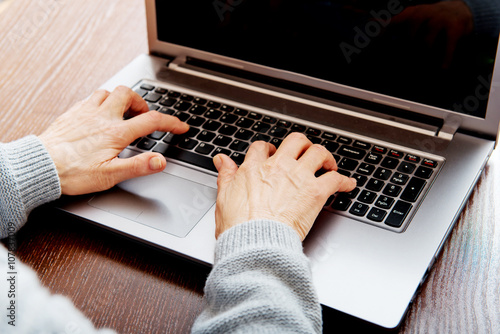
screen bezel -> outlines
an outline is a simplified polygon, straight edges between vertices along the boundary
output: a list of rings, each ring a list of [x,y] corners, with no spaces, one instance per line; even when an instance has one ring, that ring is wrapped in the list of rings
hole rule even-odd
[[[500,94],[495,92],[500,90],[500,67],[496,61],[493,73],[485,118],[478,117],[398,98],[336,83],[300,74],[273,68],[258,64],[200,50],[161,41],[158,38],[156,19],[157,17],[155,0],[146,0],[146,13],[149,50],[150,54],[160,54],[182,59],[193,58],[265,76],[309,86],[318,89],[329,91],[336,94],[340,94],[386,106],[399,108],[408,112],[413,112],[426,116],[442,119],[445,125],[448,121],[460,124],[459,128],[463,131],[470,132],[485,137],[496,139],[499,131],[500,117]],[[497,48],[497,54],[496,59],[500,59],[500,48]]]

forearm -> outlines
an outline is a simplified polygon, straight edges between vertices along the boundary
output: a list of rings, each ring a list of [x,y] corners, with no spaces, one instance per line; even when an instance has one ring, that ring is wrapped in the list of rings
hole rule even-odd
[[[302,250],[302,245],[295,231],[286,225],[271,221],[252,221],[234,227],[222,234],[217,242],[215,265],[207,280],[205,288],[206,307],[193,326],[193,333],[257,332],[321,333],[321,309],[313,285],[308,261]]]
[[[29,214],[34,208],[38,206],[56,199],[60,196],[60,188],[58,175],[55,166],[46,150],[38,138],[34,136],[29,136],[7,144],[0,144],[0,238],[5,238],[9,232],[9,228],[13,228],[17,231],[26,221]]]

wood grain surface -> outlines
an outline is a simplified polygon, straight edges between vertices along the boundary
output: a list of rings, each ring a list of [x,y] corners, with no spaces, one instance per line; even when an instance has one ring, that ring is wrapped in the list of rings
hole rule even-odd
[[[59,115],[77,101],[83,99],[139,54],[147,52],[144,0],[35,0],[16,0],[7,2],[0,14],[0,141],[6,142],[31,134],[39,134]],[[59,213],[48,206],[35,210],[24,228],[18,234],[18,257],[37,272],[43,284],[53,292],[66,295],[99,327],[115,328],[119,333],[186,333],[203,307],[203,287],[208,269]],[[403,323],[394,333],[500,333],[500,245],[500,156],[495,152],[435,264]],[[325,332],[385,332],[381,329],[329,309],[324,309]]]

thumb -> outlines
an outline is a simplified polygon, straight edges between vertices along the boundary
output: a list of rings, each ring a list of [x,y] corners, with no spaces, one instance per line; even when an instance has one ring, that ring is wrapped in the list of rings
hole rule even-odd
[[[153,174],[162,171],[166,165],[166,160],[161,154],[149,152],[147,152],[128,158],[121,159],[119,158],[114,158],[108,167],[109,168],[107,172],[114,176],[115,184],[133,178]]]
[[[224,154],[217,154],[213,159],[214,164],[218,172],[217,184],[219,188],[228,182],[230,182],[233,178],[238,169],[237,165],[231,158]]]

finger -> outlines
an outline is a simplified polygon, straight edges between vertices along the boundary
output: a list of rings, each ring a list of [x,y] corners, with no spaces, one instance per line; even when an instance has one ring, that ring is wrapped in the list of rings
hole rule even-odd
[[[233,180],[235,175],[238,170],[238,166],[236,164],[231,158],[224,154],[217,154],[213,159],[214,164],[218,172],[217,184],[218,186],[218,193],[223,190],[225,185]]]
[[[285,156],[290,156],[294,158],[294,159],[298,159],[312,144],[306,136],[300,133],[291,133],[285,138],[277,150],[275,154],[276,157]]]
[[[189,126],[185,123],[181,121],[176,117],[162,114],[156,111],[149,111],[133,118],[127,120],[123,123],[127,128],[131,136],[132,140],[152,133],[156,131],[171,132],[175,134],[181,134],[186,132],[189,130]]]
[[[315,172],[322,168],[328,171],[331,170],[336,170],[337,168],[336,162],[332,154],[324,147],[318,144],[314,144],[308,148],[304,154],[298,159],[300,165],[304,166],[304,167],[313,172]]]
[[[105,170],[105,172],[113,182],[112,186],[120,182],[133,178],[153,174],[162,171],[166,165],[166,159],[161,154],[149,152],[145,152],[136,156],[122,159],[116,158],[110,161]]]
[[[97,90],[86,100],[87,104],[97,107],[100,106],[109,96],[110,94],[111,93],[105,90]]]
[[[335,171],[330,171],[325,173],[317,178],[320,182],[319,183],[325,190],[330,195],[331,195],[337,192],[347,192],[351,191],[356,187],[357,183],[356,179],[352,178],[342,175]]]
[[[139,114],[149,111],[149,108],[146,102],[136,93],[129,88],[124,86],[119,86],[113,90],[113,92],[109,94],[108,98],[102,103],[102,107],[109,111],[111,115],[116,116],[122,117],[125,112],[130,110],[133,113]]]
[[[244,163],[263,162],[276,152],[275,146],[266,142],[262,141],[256,141],[250,146],[246,154]]]

